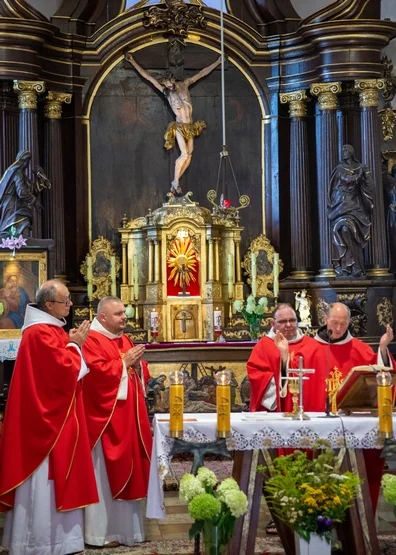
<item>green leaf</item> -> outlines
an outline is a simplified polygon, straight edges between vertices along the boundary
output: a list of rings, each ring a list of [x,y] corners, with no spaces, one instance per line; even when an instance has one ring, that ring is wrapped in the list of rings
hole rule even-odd
[[[189,531],[189,538],[192,539],[198,534],[202,532],[204,525],[204,521],[195,521],[191,526],[190,530]]]

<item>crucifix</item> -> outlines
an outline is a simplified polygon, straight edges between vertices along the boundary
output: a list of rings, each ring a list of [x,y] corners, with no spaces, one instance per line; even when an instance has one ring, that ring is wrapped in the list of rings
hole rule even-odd
[[[293,410],[292,417],[293,420],[308,420],[311,418],[304,412],[303,403],[303,379],[310,379],[304,375],[307,374],[311,374],[315,372],[315,369],[307,369],[303,368],[303,358],[301,355],[299,358],[299,369],[287,369],[287,377],[281,379],[287,380],[291,379],[295,383],[298,379],[298,389],[299,403],[297,409]],[[296,374],[299,376],[290,376],[290,374]]]

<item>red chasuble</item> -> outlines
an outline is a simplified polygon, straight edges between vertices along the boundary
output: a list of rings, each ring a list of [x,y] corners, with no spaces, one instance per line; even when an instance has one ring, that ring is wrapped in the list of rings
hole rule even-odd
[[[108,338],[96,331],[91,330],[88,338],[84,345],[83,350],[90,372],[84,379],[84,402],[91,448],[101,439],[109,483],[113,498],[124,500],[139,500],[147,495],[152,444],[152,438],[141,379],[132,368],[128,368],[128,391],[126,400],[116,400],[121,380],[123,367],[122,357],[133,345],[126,335],[113,339]],[[142,366],[145,384],[150,377],[147,367],[147,363],[143,362]]]
[[[281,383],[281,362],[280,353],[273,340],[269,337],[263,337],[256,345],[253,350],[247,363],[247,370],[251,387],[250,408],[251,412],[266,410],[261,404],[264,396],[272,378],[275,378],[276,388],[276,396],[277,404],[276,411],[291,410],[291,404],[290,393],[285,399],[281,399],[279,394]],[[289,344],[290,361],[293,361],[293,367],[298,365],[299,356],[303,355],[310,344],[315,343],[313,339],[303,335],[300,340]]]
[[[329,373],[331,377],[337,370],[341,373],[342,379],[346,377],[350,370],[355,366],[377,364],[377,356],[369,345],[351,336],[350,340],[340,343],[323,343],[317,340],[313,341],[304,352],[304,368],[315,368],[315,373],[309,375],[309,380],[304,381],[304,408],[306,412],[324,412],[326,405],[326,381]],[[297,366],[296,361],[294,361],[293,367]]]
[[[0,453],[0,511],[5,511],[13,507],[15,490],[33,474],[48,455],[49,457],[50,476],[54,481],[56,508],[62,512],[98,502],[96,485],[83,408],[81,381],[77,381],[81,365],[81,356],[73,346],[67,347],[70,338],[61,327],[45,324],[36,324],[29,327],[24,331],[13,373],[6,410]]]
[[[377,356],[369,345],[350,336],[344,342],[336,343],[323,343],[316,339],[304,354],[304,367],[315,368],[315,374],[309,376],[309,380],[304,382],[304,408],[306,412],[324,412],[326,405],[326,379],[338,370],[344,379],[354,366],[377,364]],[[377,449],[365,449],[364,454],[368,483],[374,513],[377,505],[384,460],[380,458],[381,450]],[[390,364],[395,367],[394,361],[390,355]]]

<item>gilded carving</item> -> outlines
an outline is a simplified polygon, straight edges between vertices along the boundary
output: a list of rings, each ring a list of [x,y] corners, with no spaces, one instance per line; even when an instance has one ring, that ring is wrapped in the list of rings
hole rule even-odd
[[[75,317],[80,318],[89,318],[89,308],[76,308],[74,311],[74,313]]]
[[[44,81],[26,81],[14,80],[13,85],[13,89],[16,94],[18,94],[18,107],[21,109],[28,109],[37,110],[37,95],[43,93],[45,90],[45,85]]]
[[[396,116],[396,112],[392,108],[388,107],[383,110],[380,110],[379,113],[381,124],[383,140],[386,141],[393,139],[394,131]]]
[[[233,207],[222,194],[218,205],[215,201],[217,197],[217,191],[211,189],[207,194],[207,198],[213,206],[213,221],[215,224],[215,219],[218,220],[217,225],[224,225],[228,222],[230,225],[226,227],[233,227],[235,223],[239,224],[239,210],[247,207],[250,203],[250,198],[246,195],[241,195],[239,199],[239,206]],[[222,155],[225,156],[224,152]]]
[[[269,285],[273,285],[274,278],[273,271],[274,257],[275,251],[268,238],[263,234],[252,241],[241,265],[245,269],[245,273],[249,276],[247,282],[251,285],[251,254],[256,252],[257,256],[256,262],[257,266],[257,296],[266,296],[273,297],[273,292],[268,289]],[[283,262],[279,259],[279,275],[283,269]]]
[[[310,90],[311,94],[318,97],[319,109],[322,110],[333,110],[337,109],[337,97],[336,95],[340,93],[342,89],[341,86],[341,82],[335,82],[331,83],[316,83],[312,84]]]
[[[172,233],[166,235],[166,255],[168,259],[169,253],[173,243],[178,236],[180,236],[180,232],[184,233],[184,236],[189,238],[195,252],[198,260],[200,259],[201,249],[201,235],[194,232],[193,230],[186,227],[181,227],[177,229]]]
[[[385,85],[384,80],[380,79],[367,79],[365,80],[355,80],[355,89],[359,92],[360,106],[363,107],[377,107],[379,103],[379,90],[384,89]]]
[[[173,35],[183,37],[187,37],[189,29],[194,28],[200,28],[204,29],[207,25],[207,23],[201,6],[189,4],[185,4],[183,0],[165,0],[167,6],[153,6],[144,11],[144,15],[146,19],[144,26],[148,28],[162,29]]]
[[[140,217],[126,223],[124,227],[122,228],[129,229],[139,229],[144,226],[148,224],[146,217]]]
[[[72,94],[67,93],[63,93],[55,91],[48,91],[45,104],[44,113],[44,117],[51,119],[61,119],[62,113],[62,103],[70,104],[72,99]]]
[[[377,305],[377,316],[379,325],[384,327],[388,324],[392,326],[394,321],[392,301],[389,298],[383,297],[381,302]]]
[[[285,104],[289,103],[289,113],[291,118],[300,117],[307,117],[307,102],[309,99],[305,90],[298,91],[289,93],[280,93],[280,100],[281,104]]]
[[[97,288],[93,292],[92,298],[100,300],[102,297],[110,295],[111,287],[110,262],[111,256],[115,256],[115,265],[116,275],[117,275],[120,269],[121,265],[119,258],[115,254],[115,252],[109,240],[100,235],[92,244],[91,249],[89,253],[92,257],[92,284]],[[88,281],[86,260],[80,265],[80,271],[86,282]]]
[[[385,85],[382,91],[382,95],[385,100],[389,102],[394,98],[396,91],[396,78],[392,76],[393,66],[392,60],[385,56],[380,60],[384,66],[384,81]]]

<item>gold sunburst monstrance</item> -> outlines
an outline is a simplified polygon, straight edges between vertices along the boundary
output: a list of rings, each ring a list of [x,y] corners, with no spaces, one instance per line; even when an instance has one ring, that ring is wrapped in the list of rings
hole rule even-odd
[[[177,238],[173,243],[172,247],[171,247],[168,259],[168,265],[171,270],[168,280],[170,281],[174,278],[174,286],[183,285],[183,278],[188,287],[191,281],[195,282],[196,280],[194,273],[196,270],[196,263],[197,263],[195,251],[189,239],[181,238]]]

